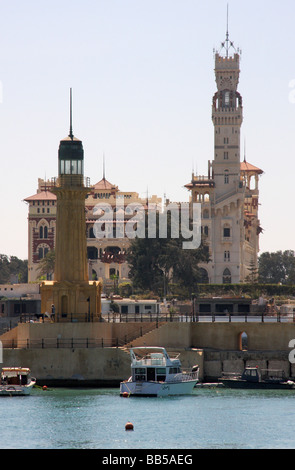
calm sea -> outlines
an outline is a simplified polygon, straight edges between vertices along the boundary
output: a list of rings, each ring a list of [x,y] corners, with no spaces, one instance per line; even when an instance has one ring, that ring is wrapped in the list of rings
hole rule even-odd
[[[191,396],[163,398],[124,398],[119,396],[119,389],[55,389],[34,389],[30,397],[0,397],[0,417],[1,421],[0,440],[0,449],[279,449],[295,449],[295,391],[261,391],[214,389],[195,389]],[[125,431],[125,425],[129,420],[134,426],[134,431]]]

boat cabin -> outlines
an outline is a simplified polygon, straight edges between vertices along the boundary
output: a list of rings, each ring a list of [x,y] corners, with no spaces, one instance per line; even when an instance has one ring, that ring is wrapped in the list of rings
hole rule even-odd
[[[258,368],[254,367],[248,367],[244,369],[241,379],[250,382],[259,382],[261,377],[259,372]]]
[[[161,351],[155,352],[149,350],[149,348],[137,348],[137,353],[135,353],[133,349],[130,350],[131,358],[132,380],[138,382],[154,381],[161,382],[165,382],[169,377],[174,377],[176,374],[181,373],[181,365],[179,359],[170,359],[164,348],[157,348],[162,350]]]
[[[245,368],[243,373],[241,379],[250,382],[281,382],[285,380],[285,375],[283,370],[262,369],[260,370],[256,367],[249,367]]]
[[[29,374],[30,376],[30,369],[26,368],[14,367],[4,367],[6,368],[2,368],[1,377],[1,385],[27,385],[30,381]]]

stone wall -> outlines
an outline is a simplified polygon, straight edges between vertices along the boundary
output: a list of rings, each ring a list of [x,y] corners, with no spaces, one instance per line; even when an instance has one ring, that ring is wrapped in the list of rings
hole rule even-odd
[[[204,362],[203,381],[216,381],[224,373],[242,373],[246,366],[256,367],[257,366],[261,369],[275,369],[283,370],[287,378],[291,377],[295,378],[295,366],[289,362],[288,353],[284,351],[220,351],[206,350],[204,353]]]
[[[25,343],[43,338],[61,339],[80,338],[103,339],[104,346],[118,338],[133,338],[127,346],[163,346],[169,351],[179,352],[183,367],[189,368],[196,364],[200,365],[200,380],[216,380],[224,372],[241,372],[246,365],[257,365],[263,368],[283,369],[287,376],[295,377],[295,369],[289,360],[289,341],[295,338],[295,323],[233,323],[179,323],[169,322],[158,325],[141,323],[103,323],[24,323],[0,337],[3,342],[14,339],[14,343],[20,349],[4,349],[3,356],[4,366],[28,366],[41,382],[77,383],[103,385],[118,385],[119,381],[128,378],[130,374],[130,359],[125,350],[115,347],[94,348],[70,347],[37,349],[26,347]],[[242,331],[247,333],[247,350],[240,350],[240,339]],[[145,331],[145,327],[152,330],[140,336]]]

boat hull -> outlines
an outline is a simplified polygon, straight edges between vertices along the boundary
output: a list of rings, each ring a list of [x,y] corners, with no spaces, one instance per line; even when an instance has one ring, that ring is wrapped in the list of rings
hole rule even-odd
[[[123,396],[127,395],[130,396],[141,396],[158,397],[178,395],[187,395],[191,393],[196,384],[198,380],[194,379],[181,382],[128,382],[130,381],[121,382],[120,387],[120,395]]]
[[[240,389],[272,389],[270,390],[289,389],[287,390],[295,389],[295,383],[291,381],[289,382],[252,382],[244,380],[227,379],[223,379],[219,381],[227,388]]]
[[[23,396],[30,395],[32,389],[35,382],[25,386],[15,385],[1,385],[0,388],[0,396]]]

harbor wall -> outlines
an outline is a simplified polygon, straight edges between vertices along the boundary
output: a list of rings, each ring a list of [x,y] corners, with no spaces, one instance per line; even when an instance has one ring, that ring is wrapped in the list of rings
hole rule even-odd
[[[275,351],[289,351],[289,342],[295,338],[295,323],[270,322],[194,322],[166,322],[162,323],[150,322],[111,323],[106,322],[88,323],[29,323],[21,323],[16,327],[0,337],[3,341],[12,339],[22,346],[27,340],[32,341],[44,338],[81,338],[103,339],[105,345],[122,345],[126,343],[136,346],[144,344],[158,346],[188,348],[208,348],[222,350],[241,350],[241,337],[242,333],[246,334],[248,350]]]
[[[107,386],[118,385],[119,381],[128,378],[130,374],[130,358],[124,349],[117,347],[97,347],[93,348],[79,347],[54,347],[39,349],[30,346],[31,341],[52,338],[90,338],[103,339],[104,346],[115,338],[133,337],[126,346],[163,346],[169,351],[178,351],[184,368],[189,368],[196,364],[200,366],[200,380],[215,380],[224,372],[241,372],[246,365],[256,365],[263,368],[283,369],[287,376],[295,377],[295,367],[289,360],[289,341],[295,338],[295,323],[244,323],[240,322],[224,323],[178,323],[170,322],[162,324],[126,323],[105,323],[23,323],[0,337],[3,343],[13,339],[15,347],[3,349],[3,366],[29,366],[40,383],[67,385],[94,385]],[[241,350],[241,335],[244,331],[247,336],[247,350]]]
[[[215,382],[224,373],[239,373],[241,374],[246,366],[255,367],[262,369],[282,370],[284,373],[286,378],[295,378],[295,369],[294,365],[290,363],[288,356],[288,352],[284,351],[222,351],[206,350],[204,353],[204,363],[203,376],[202,380]]]
[[[29,367],[33,376],[36,377],[38,385],[56,386],[77,386],[83,387],[88,386],[98,387],[119,386],[120,381],[128,379],[131,374],[131,366],[129,350],[119,348],[63,348],[59,349],[53,348],[40,349],[4,349],[3,354],[3,362],[2,367],[13,367],[18,366]],[[203,376],[203,352],[199,350],[182,350],[169,348],[168,353],[172,355],[178,353],[184,369],[190,369],[197,364],[200,368],[200,376]]]

